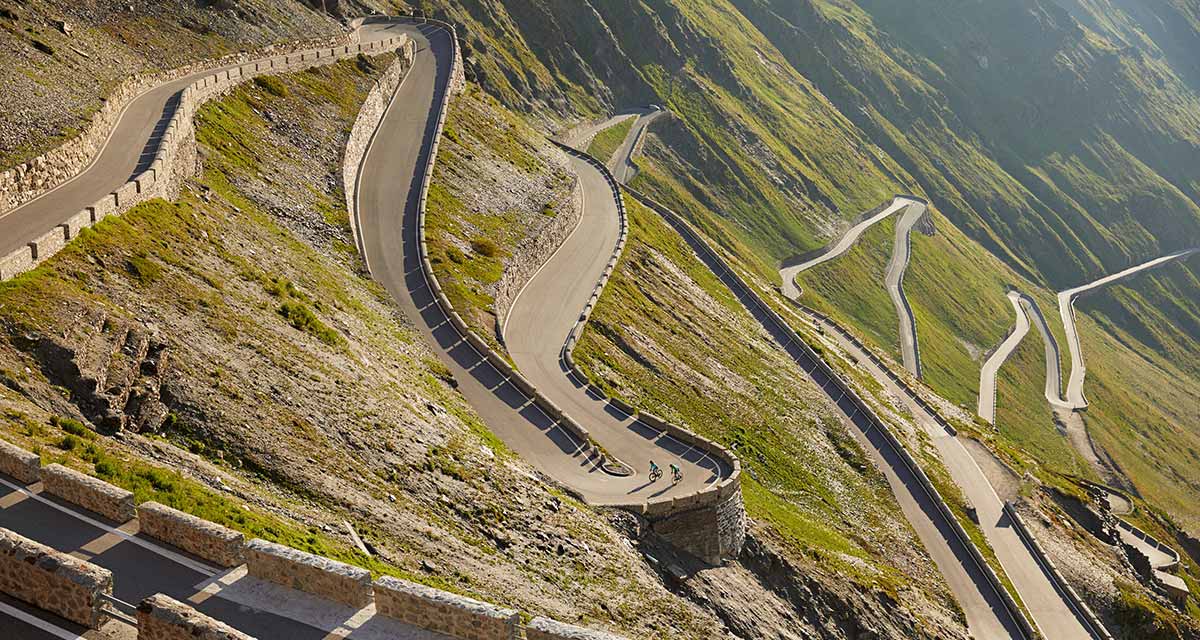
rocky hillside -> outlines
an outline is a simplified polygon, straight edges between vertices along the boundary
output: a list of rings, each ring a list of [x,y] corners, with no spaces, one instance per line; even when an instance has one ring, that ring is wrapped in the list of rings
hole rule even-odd
[[[453,388],[444,370],[379,286],[366,276],[352,244],[341,188],[342,154],[351,123],[373,79],[391,58],[363,59],[259,81],[203,108],[197,119],[204,172],[175,202],[151,201],[118,218],[108,218],[42,266],[0,287],[0,435],[153,497],[257,535],[504,604],[643,637],[703,637],[722,624],[713,613],[673,594],[635,545],[640,544],[636,523],[586,508],[548,485],[495,439]],[[376,553],[373,560],[351,549],[343,520],[351,522]]]
[[[336,20],[300,0],[223,0],[167,3],[145,0],[32,0],[17,2],[0,2],[0,84],[5,89],[0,97],[0,171],[6,170],[40,154],[78,132],[117,84],[134,74],[172,69],[197,61],[295,40],[326,37],[345,31]]]

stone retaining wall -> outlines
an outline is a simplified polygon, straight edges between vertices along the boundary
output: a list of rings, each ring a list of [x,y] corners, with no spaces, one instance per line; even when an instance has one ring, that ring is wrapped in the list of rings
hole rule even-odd
[[[208,69],[243,63],[254,58],[319,47],[343,46],[350,44],[355,34],[346,33],[335,37],[267,47],[257,52],[231,54],[215,60],[202,61],[167,71],[137,74],[128,78],[103,99],[101,107],[92,116],[82,133],[38,157],[0,173],[0,215],[56,187],[77,174],[89,165],[112,133],[129,103],[152,87]]]
[[[342,175],[347,211],[351,213],[349,217],[353,236],[361,254],[362,242],[355,215],[358,180],[366,151],[406,72],[413,64],[415,57],[415,44],[410,40],[399,50],[400,58],[386,70],[369,92],[352,127],[343,158]]]
[[[99,628],[106,618],[101,609],[101,595],[112,595],[113,578],[109,571],[21,536],[5,529],[0,529],[0,592],[71,621],[93,629]]]
[[[40,478],[40,457],[36,454],[27,451],[0,439],[0,472],[26,484],[36,483]]]
[[[246,544],[245,561],[249,575],[358,609],[370,603],[372,599],[372,586],[370,572],[364,569],[260,539],[255,539]]]
[[[193,608],[161,594],[156,594],[145,599],[137,606],[137,640],[256,640],[223,623],[198,612]]]
[[[563,623],[542,617],[536,617],[526,627],[526,640],[626,640],[623,637],[599,631],[592,630]]]
[[[108,215],[123,213],[140,202],[155,197],[172,198],[176,196],[184,180],[196,173],[195,155],[194,115],[204,102],[226,93],[238,85],[260,75],[294,72],[356,56],[361,53],[378,54],[397,49],[412,51],[412,40],[403,34],[392,38],[365,44],[340,44],[330,47],[289,53],[246,63],[241,66],[204,76],[182,90],[179,101],[158,143],[153,162],[148,169],[89,206],[70,216],[67,223],[53,225],[50,230],[27,245],[0,259],[0,281],[6,280],[35,267],[60,249],[84,227],[93,225]],[[39,192],[43,192],[63,181],[44,183]],[[177,78],[189,75],[194,70],[179,70]],[[83,169],[85,164],[72,169],[72,175]],[[115,126],[115,119],[104,135]],[[61,166],[75,166],[68,163]]]
[[[382,577],[374,583],[377,613],[423,629],[445,634],[465,640],[511,640],[517,637],[518,612],[391,577]]]
[[[155,502],[146,502],[137,507],[140,532],[226,568],[237,566],[243,563],[245,539],[243,534]]]
[[[98,479],[58,464],[51,464],[40,470],[44,491],[118,523],[123,523],[133,519],[136,515],[132,493]]]

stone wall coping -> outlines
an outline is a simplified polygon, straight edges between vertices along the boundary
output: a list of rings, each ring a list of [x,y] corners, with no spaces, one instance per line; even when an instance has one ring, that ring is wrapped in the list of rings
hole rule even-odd
[[[146,598],[137,605],[138,633],[138,640],[256,640],[251,636],[243,633],[228,625],[199,612],[192,607],[162,594],[156,594]]]
[[[585,628],[560,622],[547,618],[538,616],[526,624],[527,640],[626,640],[624,637],[609,633]]]
[[[0,586],[0,590],[18,599],[77,623],[98,629],[106,617],[102,611],[101,595],[112,594],[113,577],[109,570],[79,559],[8,530],[0,528]]]
[[[41,477],[45,491],[71,503],[106,517],[116,522],[126,522],[136,517],[133,500],[133,493],[73,469],[55,463],[42,468]]]
[[[37,482],[40,478],[40,456],[0,439],[0,472],[5,474],[25,484],[31,484]]]
[[[390,576],[383,576],[375,581],[373,585],[378,599],[380,591],[391,592],[408,596],[417,599],[444,606],[462,610],[473,615],[508,621],[519,614],[516,610],[502,607],[463,596]]]

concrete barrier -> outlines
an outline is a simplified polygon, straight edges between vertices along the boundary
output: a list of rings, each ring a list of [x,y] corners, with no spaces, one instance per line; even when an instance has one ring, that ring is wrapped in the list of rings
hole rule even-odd
[[[372,601],[371,573],[365,569],[311,554],[260,539],[255,539],[246,544],[245,559],[249,575],[355,608],[364,607]]]
[[[517,630],[519,615],[517,611],[496,606],[385,575],[374,583],[374,589],[377,613],[413,626],[465,640],[509,640],[519,637]]]
[[[92,629],[98,629],[107,618],[102,609],[101,595],[112,595],[113,576],[108,570],[60,552],[5,529],[0,529],[0,592],[71,621]]]
[[[559,622],[543,617],[536,617],[526,625],[526,640],[627,640],[623,637],[604,632],[592,630]]]
[[[45,492],[105,517],[114,522],[123,523],[131,520],[136,516],[133,493],[59,464],[51,464],[41,469],[41,478]]]
[[[20,448],[0,439],[0,472],[26,484],[36,483],[40,478],[40,456]]]
[[[245,540],[244,534],[155,502],[146,502],[137,507],[140,532],[225,568],[237,566],[243,563]]]
[[[137,605],[137,640],[256,640],[251,636],[247,635],[221,622],[202,614],[191,607],[161,594],[157,594],[146,598]]]

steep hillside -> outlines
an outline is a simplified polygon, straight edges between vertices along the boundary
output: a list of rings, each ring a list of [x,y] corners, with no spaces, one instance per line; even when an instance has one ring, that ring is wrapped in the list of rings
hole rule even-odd
[[[634,637],[702,638],[721,624],[715,615],[669,592],[656,571],[634,548],[636,524],[586,508],[547,483],[496,439],[455,390],[442,367],[383,290],[367,276],[353,246],[341,188],[342,154],[351,123],[375,77],[393,58],[355,60],[251,84],[201,109],[197,132],[205,172],[174,202],[152,200],[117,218],[107,218],[39,268],[0,286],[0,437],[38,448],[48,460],[66,460],[77,467],[251,533],[507,605],[620,631]],[[349,520],[377,553],[373,559],[353,550],[341,521]]]

